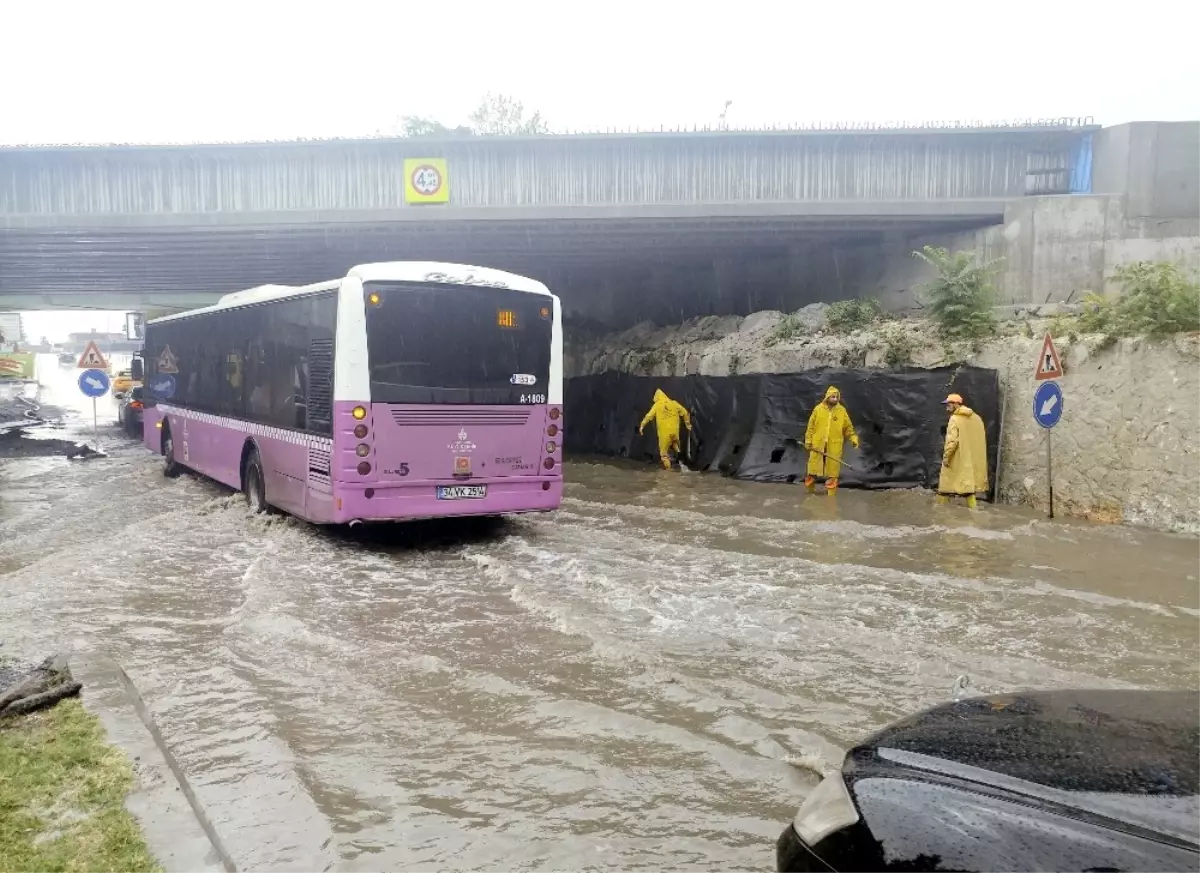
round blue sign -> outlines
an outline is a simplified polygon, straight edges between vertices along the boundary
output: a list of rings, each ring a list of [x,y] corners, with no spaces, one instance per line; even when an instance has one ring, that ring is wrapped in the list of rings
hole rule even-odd
[[[1062,417],[1064,404],[1062,391],[1056,381],[1042,381],[1035,392],[1033,403],[1033,412],[1035,420],[1041,427],[1048,429],[1053,428]]]
[[[159,374],[154,377],[150,383],[150,389],[153,396],[166,400],[172,398],[176,390],[176,381],[174,376],[169,374]]]
[[[108,374],[98,369],[88,369],[80,374],[78,381],[79,388],[84,395],[91,398],[97,398],[107,393],[110,387],[110,380]]]

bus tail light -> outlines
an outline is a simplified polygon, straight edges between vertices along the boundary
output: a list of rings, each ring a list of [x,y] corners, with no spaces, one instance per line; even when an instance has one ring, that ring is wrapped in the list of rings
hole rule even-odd
[[[369,474],[371,471],[371,464],[366,461],[361,461],[357,466],[357,471],[359,474],[364,476]]]
[[[367,426],[364,424],[357,424],[353,431],[355,437],[359,439],[363,439],[367,436],[368,430]]]
[[[552,423],[547,429],[547,435],[551,437],[555,437],[558,433],[558,426]]]
[[[556,450],[557,446],[554,441],[549,441],[546,445],[545,449],[548,454],[553,454]]]
[[[357,456],[363,458],[367,457],[370,453],[370,446],[364,443],[360,443],[355,450]]]
[[[366,418],[367,410],[361,406],[355,406],[352,410],[352,415],[354,419],[361,421]]]
[[[555,407],[550,409],[549,416],[552,421],[556,421],[560,418],[561,414],[561,410]]]
[[[548,457],[543,461],[543,465],[546,470],[552,470],[555,466],[555,459],[552,457]]]

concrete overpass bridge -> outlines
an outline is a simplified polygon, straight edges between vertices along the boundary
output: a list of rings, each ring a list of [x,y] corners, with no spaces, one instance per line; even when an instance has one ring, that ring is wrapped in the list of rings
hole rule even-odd
[[[216,295],[264,282],[301,283],[337,276],[357,262],[410,258],[453,260],[519,271],[546,280],[581,312],[615,284],[632,289],[716,287],[716,297],[738,297],[743,289],[825,283],[830,270],[811,267],[835,246],[873,245],[915,234],[970,230],[1002,222],[1008,204],[1031,195],[1064,193],[1089,180],[1090,144],[1097,127],[1077,122],[1029,127],[617,134],[515,138],[389,139],[216,145],[1,148],[0,153],[0,308],[182,307],[210,302]],[[422,175],[414,188],[414,171],[424,165],[442,172]],[[436,202],[418,202],[441,179]]]

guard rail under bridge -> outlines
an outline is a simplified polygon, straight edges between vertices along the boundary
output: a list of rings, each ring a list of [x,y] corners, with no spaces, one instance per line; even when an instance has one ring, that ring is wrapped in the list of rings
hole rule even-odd
[[[553,279],[556,270],[606,269],[638,262],[665,264],[832,238],[869,237],[894,229],[976,226],[1000,221],[1006,201],[1030,194],[1067,192],[1086,158],[1091,124],[1074,120],[1062,123],[982,128],[839,129],[391,139],[211,145],[0,148],[0,303],[8,307],[111,306],[200,303],[227,291],[266,282],[306,282],[337,276],[357,262],[410,258],[452,260],[505,268]]]

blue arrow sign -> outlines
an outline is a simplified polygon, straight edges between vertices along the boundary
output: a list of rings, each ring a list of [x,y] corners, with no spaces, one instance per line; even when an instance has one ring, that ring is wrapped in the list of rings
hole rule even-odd
[[[1062,417],[1064,404],[1062,391],[1057,382],[1051,381],[1043,381],[1036,389],[1033,402],[1033,412],[1036,423],[1046,429],[1053,428]]]
[[[176,381],[173,375],[167,374],[160,374],[155,376],[150,385],[151,391],[154,396],[163,399],[171,399],[175,393],[176,387]]]
[[[110,387],[110,379],[106,373],[97,369],[89,369],[82,372],[78,380],[79,388],[84,395],[91,398],[97,398],[107,393]]]

